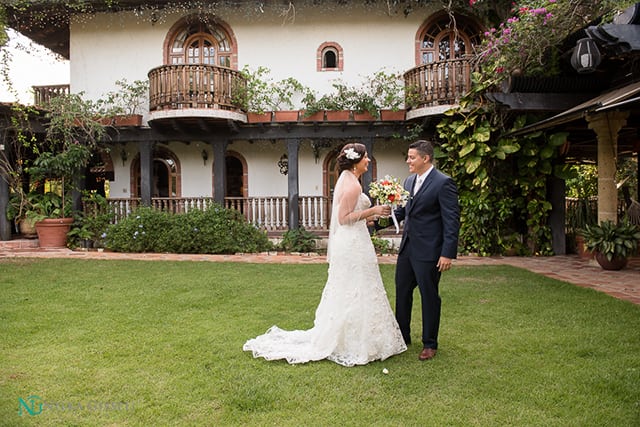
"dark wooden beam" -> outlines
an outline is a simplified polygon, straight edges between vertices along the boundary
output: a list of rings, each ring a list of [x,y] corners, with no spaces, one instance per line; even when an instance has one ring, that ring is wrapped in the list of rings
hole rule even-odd
[[[498,93],[488,93],[487,97],[492,100],[507,107],[513,111],[542,112],[559,112],[567,110],[594,97],[593,93],[584,94],[566,93],[526,93],[522,92],[510,93]]]

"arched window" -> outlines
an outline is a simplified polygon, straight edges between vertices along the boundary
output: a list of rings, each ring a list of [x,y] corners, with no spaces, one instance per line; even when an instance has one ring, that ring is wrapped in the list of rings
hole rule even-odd
[[[418,32],[418,36],[416,42],[417,47],[416,56],[416,65],[420,65],[452,59],[459,59],[465,55],[474,53],[474,47],[480,45],[481,41],[480,36],[481,32],[479,26],[472,21],[462,16],[456,16],[454,21],[448,14],[438,14],[427,21]]]
[[[165,42],[165,64],[199,64],[214,65],[232,68],[237,68],[237,57],[235,40],[231,31],[226,25],[213,17],[203,17],[192,16],[184,18],[176,23],[168,33]]]
[[[318,48],[317,55],[317,71],[343,71],[343,51],[340,45],[334,42],[325,42]]]
[[[328,68],[336,68],[337,66],[337,55],[336,51],[332,48],[328,48],[324,50],[323,55],[323,68],[327,69]]]

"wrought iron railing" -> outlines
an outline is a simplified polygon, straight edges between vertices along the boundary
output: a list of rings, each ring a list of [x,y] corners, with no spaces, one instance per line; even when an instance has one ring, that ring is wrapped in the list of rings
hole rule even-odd
[[[288,199],[284,196],[271,196],[269,197],[226,197],[224,203],[225,207],[237,210],[242,213],[249,222],[257,227],[270,231],[285,231],[289,229]],[[328,198],[319,196],[301,196],[299,200],[299,226],[309,230],[328,230],[329,206]],[[195,209],[205,209],[215,202],[212,197],[187,197],[185,198],[152,198],[151,207],[158,210],[174,213],[183,213]],[[114,214],[114,221],[118,222],[125,218],[132,212],[141,205],[141,198],[107,198],[108,207]],[[86,203],[85,212],[94,212],[96,207]]]
[[[463,95],[471,89],[471,75],[474,66],[471,58],[456,59],[434,62],[418,66],[404,73],[406,101],[407,106],[413,109],[441,105],[456,104]]]
[[[241,110],[241,98],[246,82],[239,71],[212,65],[198,65],[178,64],[176,65],[164,65],[153,69],[148,73],[149,83],[149,111],[172,109],[208,108],[227,110]]]

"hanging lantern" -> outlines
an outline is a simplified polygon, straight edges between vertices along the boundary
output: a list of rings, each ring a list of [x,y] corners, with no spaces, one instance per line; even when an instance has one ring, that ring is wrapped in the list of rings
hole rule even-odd
[[[283,154],[277,163],[279,170],[281,174],[286,175],[288,174],[288,158],[286,154]]]
[[[571,59],[571,65],[578,73],[582,74],[594,72],[597,68],[601,61],[601,55],[594,40],[590,38],[584,38],[577,41],[576,46],[574,49]]]

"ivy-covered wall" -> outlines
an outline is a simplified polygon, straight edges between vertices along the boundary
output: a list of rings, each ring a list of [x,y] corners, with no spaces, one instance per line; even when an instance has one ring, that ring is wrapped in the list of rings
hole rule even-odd
[[[565,178],[568,167],[557,160],[560,154],[560,149],[566,142],[567,134],[537,132],[519,137],[502,137],[507,129],[515,130],[529,124],[527,115],[515,116],[498,111],[493,104],[486,102],[482,95],[487,88],[486,84],[476,84],[473,92],[460,102],[460,106],[447,112],[446,117],[437,125],[438,136],[442,141],[436,152],[439,167],[452,176],[458,185],[461,211],[460,253],[474,253],[482,256],[509,253],[524,255],[531,254],[550,255],[552,251],[551,232],[548,222],[551,205],[548,199],[547,181],[553,174]],[[474,75],[476,81],[480,79],[480,75]]]

